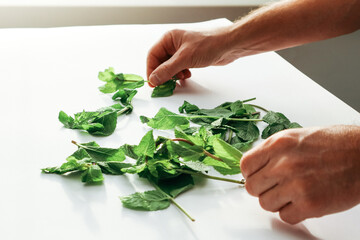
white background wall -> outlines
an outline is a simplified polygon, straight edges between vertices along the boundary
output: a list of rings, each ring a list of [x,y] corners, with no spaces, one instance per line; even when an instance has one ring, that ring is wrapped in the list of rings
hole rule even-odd
[[[189,22],[200,21],[225,17],[230,20],[234,20],[250,11],[258,5],[270,1],[264,0],[144,0],[26,0],[0,0],[0,28],[9,27],[54,27],[63,26],[86,25],[129,24]],[[294,66],[344,101],[355,109],[360,112],[360,31],[355,33],[337,38],[290,49],[279,51],[279,54],[292,63]]]

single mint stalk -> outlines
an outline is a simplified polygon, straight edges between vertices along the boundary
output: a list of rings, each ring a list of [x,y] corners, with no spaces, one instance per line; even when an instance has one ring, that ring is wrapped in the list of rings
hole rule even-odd
[[[242,101],[242,103],[248,102],[251,101],[256,100],[256,97],[252,97],[254,98],[247,99]]]
[[[141,82],[139,81],[150,82],[146,80],[141,80],[131,79],[127,79],[122,81],[129,82]]]
[[[154,183],[150,180],[149,180],[156,189],[166,195],[171,202],[182,212],[192,221],[194,222],[196,220],[188,214],[186,210],[177,203],[174,198],[165,192]]]
[[[260,106],[253,104],[248,104],[251,106],[257,108],[266,112],[268,112],[270,111]]]
[[[128,106],[126,107],[125,107],[121,110],[118,112],[117,111],[117,116],[123,115],[122,114],[130,109]]]
[[[264,120],[262,119],[246,119],[230,118],[223,118],[230,121],[250,122],[259,122]],[[218,119],[221,117],[216,116],[200,115],[197,115],[193,116],[187,116],[185,117],[189,119],[204,118],[213,118]]]
[[[181,173],[184,173],[196,176],[207,178],[215,180],[224,181],[238,184],[243,185],[245,184],[245,180],[244,179],[240,180],[237,180],[225,178],[213,176],[201,173],[202,172],[195,172],[183,169],[177,169],[175,170]]]
[[[233,132],[231,129],[228,133],[229,137],[227,141],[230,145],[231,143]]]

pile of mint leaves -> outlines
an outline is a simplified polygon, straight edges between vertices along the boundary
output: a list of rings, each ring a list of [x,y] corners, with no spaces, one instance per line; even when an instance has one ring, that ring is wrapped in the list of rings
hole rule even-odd
[[[56,167],[42,168],[43,173],[65,174],[77,172],[81,173],[81,181],[87,184],[97,184],[104,181],[104,174],[116,175],[131,174],[136,174],[141,178],[145,178],[154,186],[154,190],[142,192],[137,192],[128,196],[120,197],[123,206],[131,209],[151,211],[166,209],[172,204],[179,208],[189,219],[194,220],[175,200],[178,195],[194,187],[194,176],[198,177],[230,182],[243,185],[245,180],[235,180],[231,178],[226,178],[220,175],[233,175],[241,173],[240,166],[240,161],[243,152],[249,150],[254,142],[260,138],[264,139],[281,130],[301,127],[298,123],[292,122],[281,113],[271,111],[251,103],[255,98],[240,101],[228,102],[223,103],[211,109],[204,109],[186,101],[177,109],[179,113],[175,113],[163,107],[159,109],[158,113],[153,117],[140,116],[140,121],[150,128],[137,145],[124,144],[117,148],[105,148],[100,146],[94,141],[86,143],[71,142],[76,145],[77,150],[67,158],[65,163]],[[132,100],[137,93],[136,89],[142,87],[146,81],[140,76],[133,74],[115,74],[113,67],[99,73],[98,78],[106,83],[98,89],[104,93],[113,93],[112,99],[118,103],[93,111],[84,111],[77,113],[72,117],[60,110],[59,120],[66,128],[83,130],[94,136],[110,136],[116,128],[117,119],[120,115],[129,114],[133,111]],[[176,85],[176,77],[155,88],[151,97],[162,97],[172,95]],[[155,136],[153,129],[168,131],[172,133],[173,137]],[[261,132],[256,124],[264,121],[267,125]],[[215,176],[208,174],[211,169],[219,173]],[[261,119],[259,110],[266,113]]]

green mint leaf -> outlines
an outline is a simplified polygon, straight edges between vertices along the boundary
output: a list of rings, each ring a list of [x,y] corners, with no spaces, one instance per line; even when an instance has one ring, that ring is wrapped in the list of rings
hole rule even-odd
[[[184,166],[185,165],[188,168],[197,172],[206,172],[210,170],[209,166],[204,163],[205,162],[193,161],[184,161],[186,162],[182,162]],[[215,161],[217,160],[212,159]]]
[[[129,89],[133,89],[141,87],[144,85],[144,80],[141,76],[133,74],[122,74],[124,73],[115,74],[113,68],[108,68],[110,69],[106,69],[104,72],[99,72],[98,79],[107,83],[99,88],[100,91],[104,93],[112,93],[118,90],[125,89],[125,88]]]
[[[112,81],[116,76],[114,72],[114,68],[110,67],[109,68],[104,70],[104,72],[99,72],[98,76],[99,80],[106,82]]]
[[[178,109],[180,113],[184,113],[184,112],[189,114],[192,113],[197,112],[199,110],[199,106],[198,108],[197,106],[186,101],[184,101],[183,105],[178,108],[180,109]]]
[[[179,144],[172,141],[168,141],[167,143],[169,151],[170,151],[172,155],[176,154],[175,155],[174,157],[178,156],[182,158],[186,161],[195,161],[199,159],[204,156],[203,148],[201,146],[193,145],[193,146],[188,144],[187,147],[185,144],[184,146]]]
[[[99,183],[103,181],[104,179],[102,173],[102,172],[99,166],[95,164],[91,164],[82,174],[81,177],[81,181],[87,183]]]
[[[190,189],[194,186],[194,182],[192,176],[187,174],[182,174],[178,176],[177,177],[163,180],[157,182],[157,186],[163,191],[169,195],[174,198],[177,196],[181,193],[186,191]]]
[[[189,126],[189,122],[185,116],[179,115],[174,113],[170,111],[165,108],[161,108],[154,118],[148,118],[143,116],[141,117],[140,118],[143,123],[147,123],[147,125],[155,129],[159,129],[163,130],[172,129],[178,126],[182,128],[186,128]]]
[[[171,79],[163,84],[155,87],[153,90],[151,97],[155,98],[156,97],[165,97],[170,96],[172,95],[174,90],[176,87],[176,80]]]
[[[121,171],[125,173],[134,174],[140,173],[144,171],[145,170],[147,166],[146,163],[143,163],[139,165],[134,165],[126,168],[122,168]]]
[[[125,197],[120,198],[124,207],[131,209],[149,211],[153,211],[165,209],[169,207],[170,205],[169,197],[165,194],[160,191],[156,190],[151,190],[153,191],[147,191],[142,193],[138,192],[135,193]]]
[[[175,127],[174,133],[176,138],[181,138],[189,141],[195,144],[196,145],[201,146],[205,146],[205,142],[204,140],[199,134],[193,135],[186,134],[185,131],[178,127]],[[178,143],[181,145],[183,145],[187,147],[189,145],[188,143],[180,142]]]
[[[101,169],[101,171],[105,174],[117,175],[121,175],[125,172],[121,170],[131,167],[131,164],[127,163],[120,162],[116,161],[111,161],[109,162],[97,162],[97,164]]]
[[[147,166],[150,173],[154,178],[152,179],[158,182],[159,180],[173,178],[181,174],[174,170],[180,166],[174,164],[171,160],[167,159],[168,160],[159,160],[151,159],[147,161]]]
[[[82,164],[77,161],[73,159],[67,162],[63,163],[60,167],[54,167],[44,168],[43,167],[42,172],[47,173],[63,174],[70,172],[78,171],[82,171],[84,167],[83,164]]]
[[[116,101],[120,101],[124,106],[132,106],[131,102],[133,98],[137,93],[137,90],[133,89],[120,89],[122,90],[118,90],[112,97],[112,99]]]
[[[230,167],[224,162],[214,159],[210,157],[206,157],[202,162],[204,164],[208,166],[211,166],[215,168],[216,167],[222,169],[226,169],[223,171],[231,170],[231,167]],[[221,171],[218,172],[222,173]],[[227,174],[222,174],[225,175]]]
[[[259,138],[260,132],[258,128],[254,122],[239,122],[236,124],[236,128],[238,132],[235,135],[244,141],[242,142],[253,141]]]
[[[81,149],[85,150],[87,154],[91,157],[94,162],[104,162],[117,161],[121,162],[126,159],[125,158],[125,154],[123,149],[121,148],[113,149],[115,148],[103,148],[99,146],[96,142],[91,142],[87,143],[77,144],[78,148]]]
[[[147,156],[152,158],[156,149],[155,142],[153,135],[153,130],[150,130],[144,135],[140,142],[138,146],[134,147],[134,153],[138,156]]]
[[[289,124],[290,122],[288,118],[284,115],[282,113],[270,111],[263,117],[264,122],[268,123],[269,125],[274,124]]]
[[[136,160],[138,160],[140,157],[135,153],[134,148],[135,150],[136,145],[123,144],[125,145],[121,146],[121,149],[124,151],[125,155]]]
[[[66,128],[72,128],[72,127],[74,124],[74,119],[66,114],[65,112],[61,111],[60,110],[58,118],[61,123],[63,123]]]
[[[129,109],[124,107],[120,104],[114,104],[114,105],[107,107],[99,109],[94,112],[87,112],[85,111],[74,114],[74,118],[67,116],[67,114],[61,111],[59,114],[59,120],[63,123],[65,127],[72,129],[79,129],[84,130],[93,135],[102,136],[106,136],[111,135],[114,131],[116,127],[117,123],[117,118],[120,111],[123,111]]]
[[[221,139],[217,138],[213,140],[213,145],[216,156],[217,156],[223,160],[231,169],[226,171],[222,171],[221,173],[225,175],[232,174],[236,174],[240,173],[240,160],[242,156],[242,154],[240,151]],[[214,169],[218,170],[217,168]]]
[[[286,129],[293,128],[298,128],[302,126],[297,123],[293,122],[293,123],[283,114],[282,113],[269,111],[263,118],[264,121],[269,124],[263,131],[261,136],[264,140],[265,139],[278,132]]]

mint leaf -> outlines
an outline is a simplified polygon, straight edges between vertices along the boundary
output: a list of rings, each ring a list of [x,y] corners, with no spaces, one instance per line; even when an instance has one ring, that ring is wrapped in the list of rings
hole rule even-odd
[[[64,174],[70,172],[82,172],[81,179],[82,181],[88,183],[97,183],[103,181],[103,177],[102,173],[108,174],[119,175],[123,174],[125,172],[121,169],[131,167],[132,165],[127,163],[123,163],[125,156],[123,148],[114,149],[112,148],[104,148],[100,147],[97,143],[93,142],[79,144],[74,141],[72,142],[78,146],[78,149],[66,159],[67,162],[62,164],[60,167],[55,167],[45,168],[41,170],[46,173]]]
[[[132,165],[128,163],[119,162],[115,161],[111,161],[109,162],[97,162],[97,164],[101,169],[102,173],[107,174],[116,175],[120,175],[124,174],[123,168],[124,169],[131,167]]]
[[[172,154],[174,154],[177,156],[182,158],[186,161],[195,161],[199,159],[204,156],[203,148],[201,146],[193,145],[193,146],[188,144],[186,147],[182,145],[172,142],[174,141],[169,141],[167,142],[168,148]]]
[[[170,111],[165,108],[161,108],[154,118],[148,118],[144,116],[139,117],[143,123],[147,123],[147,125],[155,129],[159,129],[163,130],[172,129],[178,126],[182,128],[186,128],[189,126],[189,122],[185,116],[182,116],[174,113]]]
[[[72,159],[67,162],[63,163],[60,167],[54,167],[44,168],[43,167],[42,172],[47,173],[64,174],[70,172],[77,171],[81,171],[85,169],[86,169],[86,165],[83,163],[81,163],[73,159]]]
[[[114,131],[116,127],[118,114],[126,112],[129,109],[119,104],[114,104],[114,105],[104,108],[99,109],[94,112],[87,112],[85,111],[74,114],[74,118],[70,117],[62,111],[60,111],[59,116],[59,121],[63,123],[66,128],[75,129],[80,129],[86,131],[92,135],[101,136],[106,136],[111,135]]]
[[[177,177],[169,179],[164,180],[157,182],[157,186],[163,191],[167,194],[174,198],[183,192],[184,192],[194,187],[194,182],[192,176],[191,176],[187,174],[182,174]]]
[[[134,153],[138,156],[147,156],[152,157],[154,156],[155,148],[155,143],[153,135],[153,130],[151,130],[146,133],[141,140],[138,146],[134,147]]]
[[[265,139],[274,134],[280,131],[291,128],[302,128],[300,127],[302,126],[295,122],[290,122],[290,121],[284,114],[277,112],[269,111],[263,118],[264,122],[268,123],[268,125],[263,131],[261,136],[264,140]]]
[[[120,101],[124,106],[132,106],[131,102],[132,102],[133,97],[137,94],[137,90],[131,89],[119,89],[112,97],[112,99],[116,101]]]
[[[165,97],[170,96],[172,95],[174,90],[176,87],[176,81],[175,79],[171,79],[163,84],[155,87],[153,90],[151,97],[155,98],[156,97]]]
[[[134,174],[143,172],[146,168],[147,167],[146,163],[143,163],[139,165],[133,165],[126,168],[121,169],[121,171],[125,173]]]
[[[94,164],[92,164],[83,172],[81,176],[81,180],[82,182],[91,183],[98,183],[103,181],[104,180],[101,169],[98,165]]]
[[[232,146],[221,139],[217,138],[213,140],[213,145],[216,156],[220,157],[231,169],[227,170],[216,168],[215,169],[224,175],[236,174],[240,173],[240,160],[242,156],[242,153],[238,150]]]
[[[144,80],[141,76],[133,74],[122,74],[124,73],[115,74],[113,68],[108,68],[110,69],[106,69],[104,72],[99,72],[98,79],[107,83],[99,88],[100,91],[104,93],[112,93],[118,90],[125,89],[125,88],[129,89],[133,89],[141,87],[144,85]]]
[[[125,160],[125,154],[122,148],[116,148],[118,149],[110,148],[104,148],[100,147],[97,143],[93,141],[93,142],[79,144],[75,143],[78,146],[79,150],[77,151],[85,150],[89,157],[91,157],[93,162],[99,162],[118,161],[122,162],[121,161]]]
[[[183,105],[178,108],[180,109],[178,109],[180,113],[184,113],[184,112],[189,114],[195,112],[199,110],[199,106],[198,108],[197,106],[186,101],[184,101]]]
[[[153,211],[165,209],[169,207],[170,205],[169,197],[165,194],[158,190],[154,190],[150,191],[147,191],[142,193],[138,192],[135,193],[125,197],[120,198],[124,207],[137,210]]]

